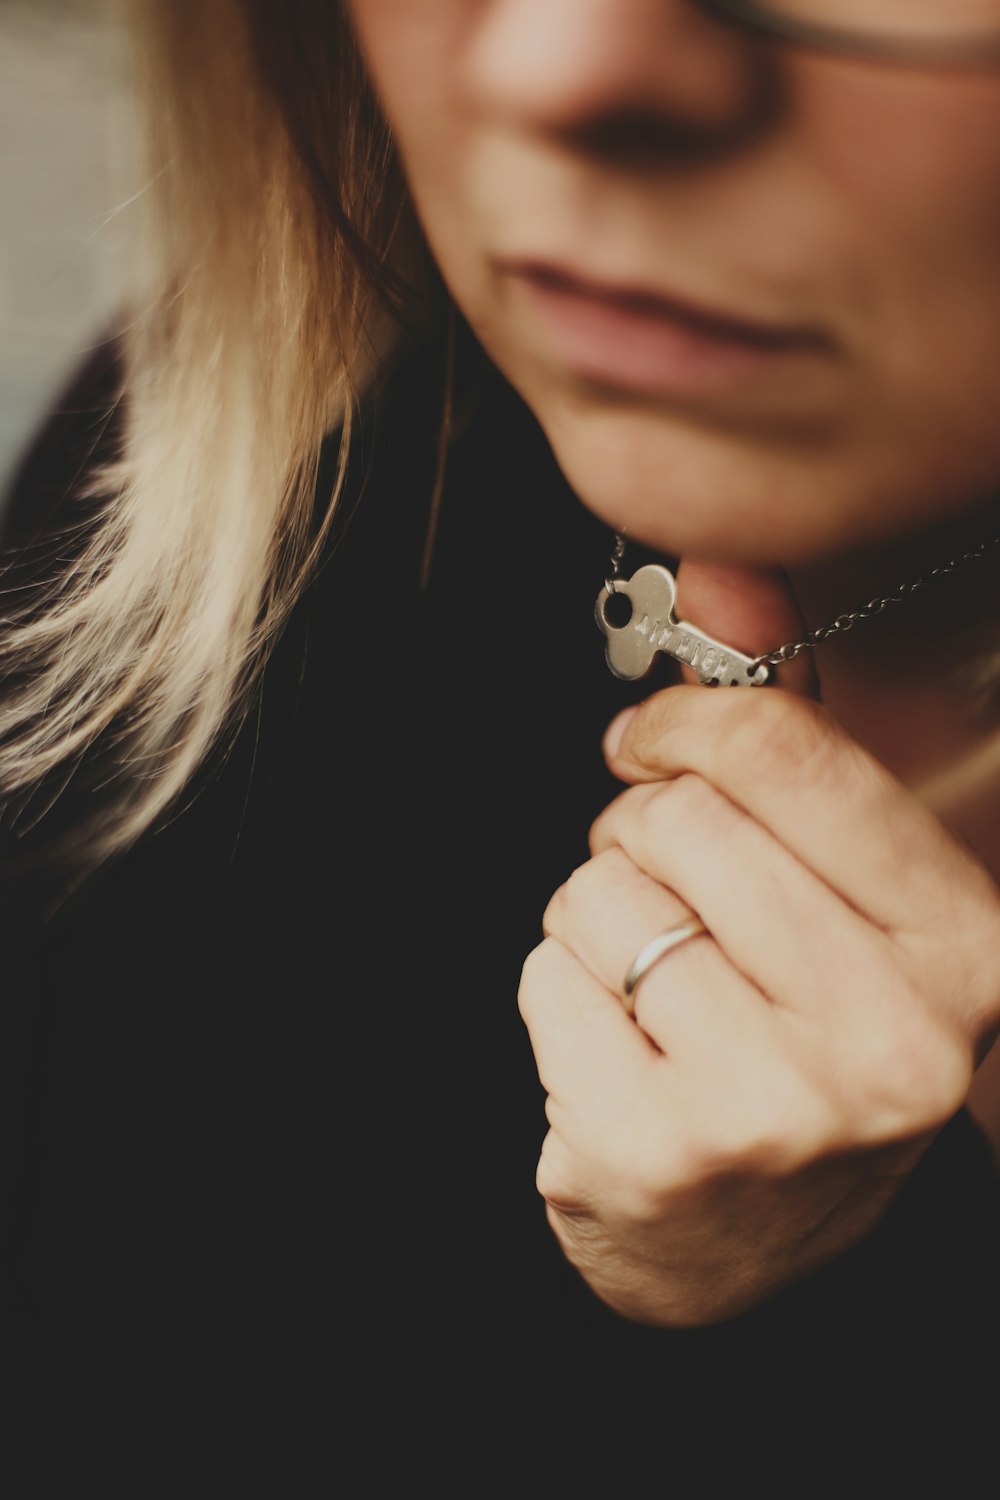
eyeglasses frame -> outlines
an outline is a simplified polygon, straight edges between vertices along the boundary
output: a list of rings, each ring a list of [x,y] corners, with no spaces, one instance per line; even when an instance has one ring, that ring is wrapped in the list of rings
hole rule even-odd
[[[967,69],[989,69],[1000,65],[1000,32],[977,33],[949,38],[919,34],[908,36],[838,27],[785,16],[760,0],[698,0],[703,8],[720,19],[793,46],[891,64]]]

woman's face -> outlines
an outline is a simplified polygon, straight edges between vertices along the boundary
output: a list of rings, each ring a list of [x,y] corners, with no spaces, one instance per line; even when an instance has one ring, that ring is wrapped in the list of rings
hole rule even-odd
[[[572,487],[608,524],[668,553],[788,565],[900,534],[988,501],[1000,482],[1000,74],[893,67],[779,48],[729,28],[687,0],[349,0],[370,74],[392,127],[422,225],[451,292],[483,345],[538,418]]]

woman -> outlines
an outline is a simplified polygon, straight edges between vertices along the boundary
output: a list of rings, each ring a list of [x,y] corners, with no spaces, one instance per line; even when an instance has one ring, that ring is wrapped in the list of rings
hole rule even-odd
[[[140,8],[158,216],[127,330],[73,393],[68,435],[45,434],[14,496],[4,759],[13,942],[26,970],[10,1013],[14,1117],[7,1269],[28,1335],[85,1348],[88,1330],[130,1363],[266,1390],[324,1391],[292,1375],[333,1347],[356,1382],[397,1390],[425,1418],[442,1405],[509,1420],[496,1373],[513,1356],[560,1396],[629,1397],[746,1409],[766,1359],[767,1408],[823,1381],[862,1400],[908,1380],[938,1400],[996,1330],[998,1088],[988,1054],[1000,1021],[995,672],[998,508],[1000,5],[809,7],[608,0],[460,0],[173,4]],[[655,596],[656,629],[614,613],[641,563],[676,566],[676,616],[772,674],[772,686],[707,692],[691,665],[606,663],[623,628],[663,644],[671,599]],[[421,1373],[430,1350],[444,1355],[444,1394]],[[777,652],[836,619],[814,652]]]

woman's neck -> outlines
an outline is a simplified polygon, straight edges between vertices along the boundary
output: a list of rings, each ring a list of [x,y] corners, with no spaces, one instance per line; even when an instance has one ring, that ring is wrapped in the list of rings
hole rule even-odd
[[[956,830],[969,840],[1000,879],[1000,545],[980,559],[969,561],[846,632],[831,636],[816,649],[815,658],[824,701],[848,732],[947,819],[959,819]],[[983,540],[1000,535],[999,503],[944,527],[831,561],[789,570],[790,581],[809,627],[816,628],[975,548]]]

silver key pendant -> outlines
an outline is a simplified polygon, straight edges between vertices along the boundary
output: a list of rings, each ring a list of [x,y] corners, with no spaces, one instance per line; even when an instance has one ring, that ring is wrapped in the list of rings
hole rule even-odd
[[[640,567],[630,579],[615,580],[614,596],[623,595],[630,601],[632,612],[628,623],[617,627],[607,618],[607,607],[612,595],[606,583],[597,598],[595,612],[598,625],[607,637],[606,656],[610,670],[621,679],[634,680],[648,674],[656,654],[662,651],[696,671],[700,683],[707,685],[763,686],[771,679],[770,669],[764,663],[753,669],[753,658],[717,640],[685,621],[675,619],[676,582],[673,574],[664,565],[652,564]]]

